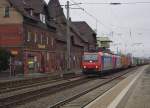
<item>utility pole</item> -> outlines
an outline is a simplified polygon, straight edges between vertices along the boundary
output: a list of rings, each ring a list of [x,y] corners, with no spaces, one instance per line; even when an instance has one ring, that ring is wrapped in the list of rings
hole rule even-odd
[[[68,0],[66,5],[65,5],[67,12],[67,24],[66,28],[67,42],[67,71],[69,72],[71,69],[71,40],[70,29],[70,6],[74,5],[78,5],[82,3],[78,3],[70,4],[70,3]],[[83,11],[83,8],[71,8],[72,9],[82,9]]]
[[[71,48],[70,35],[70,4],[68,0],[67,3],[66,7],[67,11],[67,34],[66,32],[67,36],[67,71],[70,71],[71,67],[70,60],[71,62]]]

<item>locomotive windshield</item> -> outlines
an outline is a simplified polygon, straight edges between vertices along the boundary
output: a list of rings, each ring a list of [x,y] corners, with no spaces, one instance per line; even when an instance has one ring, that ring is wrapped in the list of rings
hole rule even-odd
[[[83,57],[84,62],[85,61],[89,61],[92,60],[93,61],[97,61],[98,57],[98,54],[85,54]]]

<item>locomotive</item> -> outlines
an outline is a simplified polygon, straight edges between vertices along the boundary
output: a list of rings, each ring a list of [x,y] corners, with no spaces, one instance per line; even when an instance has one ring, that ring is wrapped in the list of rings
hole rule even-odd
[[[104,72],[109,71],[121,69],[125,69],[130,67],[144,64],[144,60],[142,59],[137,58],[133,57],[130,56],[132,55],[117,55],[108,53],[98,52],[86,52],[83,54],[82,61],[82,72],[85,74],[100,74]]]

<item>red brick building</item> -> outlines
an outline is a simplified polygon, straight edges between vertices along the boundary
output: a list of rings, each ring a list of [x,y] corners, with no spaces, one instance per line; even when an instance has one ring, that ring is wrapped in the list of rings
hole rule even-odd
[[[49,17],[47,8],[47,4],[42,0],[1,0],[0,3],[1,8],[0,9],[0,47],[2,47],[8,49],[14,55],[13,60],[13,64],[17,65],[16,66],[16,72],[18,73],[22,73],[43,72],[52,72],[54,68],[52,68],[54,64],[50,63],[49,63],[53,58],[55,51],[54,52],[55,46],[55,38],[56,28],[52,25],[49,22]]]
[[[49,12],[52,19],[55,20],[55,24],[57,29],[56,28],[57,33],[56,38],[56,50],[58,57],[61,61],[59,62],[62,62],[63,60],[62,68],[65,68],[66,70],[66,63],[67,59],[66,55],[67,49],[67,38],[66,31],[67,21],[63,11],[63,9],[60,4],[59,0],[50,0],[50,1],[48,5]],[[71,24],[71,20],[70,23],[70,31],[71,41],[70,39],[71,43],[71,67],[73,70],[77,70],[80,69],[81,60],[82,54],[84,50],[84,46],[85,40],[81,37],[79,32],[78,32],[74,26],[74,25]]]
[[[12,59],[12,63],[15,64],[17,73],[22,73],[26,74],[36,72],[49,73],[53,73],[62,71],[66,69],[66,55],[67,50],[66,46],[66,18],[60,5],[59,0],[50,0],[49,4],[47,5],[44,0],[1,0],[0,3],[0,47],[4,48],[10,51],[14,55]],[[81,58],[82,52],[83,54],[84,49],[89,49],[89,45],[95,45],[95,40],[91,41],[94,43],[90,43],[86,39],[76,27],[74,24],[70,24],[71,46],[71,67],[74,71],[80,69]],[[96,39],[93,35],[92,34],[92,38]]]
[[[87,51],[92,50],[96,50],[97,44],[97,40],[96,35],[97,35],[95,31],[84,21],[75,21],[77,22],[72,22],[73,24],[78,30],[81,36],[85,41],[86,43],[84,47],[84,50]]]

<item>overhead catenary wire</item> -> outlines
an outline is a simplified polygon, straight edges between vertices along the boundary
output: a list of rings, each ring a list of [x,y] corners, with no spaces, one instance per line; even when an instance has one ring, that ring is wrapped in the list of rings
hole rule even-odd
[[[109,3],[105,2],[107,3],[103,2],[92,2],[94,3],[90,2],[82,2],[81,4],[94,5],[115,5],[128,4],[150,4],[150,2],[109,2],[111,3],[107,2]]]
[[[78,3],[78,5],[77,2],[73,1],[75,0],[69,0],[74,3],[75,5],[76,3],[79,8],[82,8],[82,12],[83,10],[87,15],[96,20],[96,27],[98,22],[100,24],[102,25],[107,29],[114,33],[119,34],[117,33],[116,32],[112,30],[112,27],[113,25],[110,24],[110,27],[103,23],[102,22],[102,21],[97,18],[89,12],[84,8],[79,5],[84,4],[82,3]],[[120,28],[124,29],[128,30],[130,28],[127,27],[115,26],[116,27],[120,29],[122,29]],[[104,4],[106,4],[105,2]],[[107,4],[108,4],[108,3],[107,2]],[[96,28],[97,30],[97,27]]]
[[[81,3],[77,5],[79,8],[83,8],[82,9],[87,15],[96,20],[97,23],[99,23],[109,30],[113,31],[112,30],[111,27],[108,26],[103,23],[101,22],[103,21],[101,21],[89,12],[84,8],[79,5],[83,4]],[[71,2],[76,3],[74,0],[71,0]]]
[[[103,21],[101,21],[89,12],[87,10],[80,6],[82,4],[81,3],[77,5],[77,6],[83,10],[86,14],[96,20],[96,34],[97,32],[97,22],[102,25],[110,31],[110,33],[106,36],[111,36],[112,38],[114,34],[119,34],[117,32],[113,31],[112,27],[109,27],[103,23],[101,22]],[[78,3],[73,0],[71,0],[72,3],[76,4]],[[110,25],[112,26],[111,23]],[[120,28],[120,27],[119,26],[119,28]],[[123,28],[123,27],[122,26],[122,28]]]
[[[111,32],[109,33],[113,32],[113,34],[119,34],[121,33],[117,33],[115,30],[114,32],[112,26],[114,26],[119,29],[124,29],[125,30],[126,28],[127,32],[125,32],[130,34],[129,30],[131,29],[129,27],[125,27],[117,25],[112,25],[110,24],[109,26],[101,22],[103,21],[100,20],[95,16],[89,12],[84,8],[81,6],[80,5],[84,4],[88,4],[85,2],[81,3],[83,2],[77,3],[76,1],[72,0],[70,0],[74,5],[75,3],[77,7],[78,6],[80,9],[81,7],[81,10],[85,12],[87,15],[96,20],[96,32],[97,30],[97,23],[101,24],[103,26]],[[133,4],[138,3],[139,4],[146,3],[150,3],[150,2],[127,2],[125,3],[118,3],[121,4]],[[92,4],[110,4],[108,5],[113,4],[113,5],[116,4],[117,6],[117,3],[89,3]],[[130,36],[131,38],[131,35]]]
[[[81,2],[82,3],[78,3],[78,5],[81,9],[82,7],[80,5],[85,4],[89,5],[87,4],[96,4],[94,5],[98,4],[103,5],[101,4],[115,5],[128,4],[150,4],[150,2],[129,2],[119,3],[115,2],[105,3],[101,3],[99,2],[95,3]],[[112,31],[112,28],[103,23],[101,22],[103,21],[101,21],[97,18],[87,11],[88,10],[83,9],[83,11],[91,17],[95,19],[96,21],[97,19],[97,23],[98,22],[104,26],[106,28]],[[119,29],[123,29],[128,31],[129,29],[129,27],[126,27],[115,25],[115,27]],[[76,3],[74,0],[70,0],[74,3]],[[114,26],[114,25],[109,24],[111,25],[109,26]]]
[[[130,40],[131,38],[133,42],[133,35],[135,34],[131,33],[134,31],[132,31],[133,29],[133,27],[131,31],[131,27],[125,27],[118,25],[120,24],[115,25],[111,24],[107,25],[103,23],[103,22],[98,19],[100,18],[98,18],[91,13],[84,9],[83,10],[84,12],[94,19],[98,21],[97,22],[101,24],[108,29],[114,32],[112,33],[115,34],[113,33],[118,34],[112,30],[114,29],[112,28],[110,28],[114,26],[116,28],[127,30],[126,32],[126,34],[127,32],[130,37]],[[133,2],[119,3],[95,3],[87,4],[86,2],[82,2],[84,3],[80,3],[79,5],[76,5],[81,8],[84,6],[89,5],[87,6],[94,5],[92,6],[97,5],[104,5],[102,4],[107,5],[123,5],[121,4],[129,5],[127,4],[131,5],[134,4],[132,5],[136,4],[134,5],[139,4],[139,5],[142,4],[150,4],[150,2]],[[135,28],[138,29],[148,31],[149,31],[149,28]],[[128,44],[124,44],[125,46],[125,51],[127,51],[127,48]],[[71,1],[75,3],[74,0],[69,0]],[[126,41],[125,43],[127,43]]]

